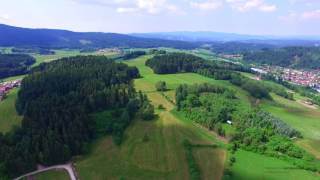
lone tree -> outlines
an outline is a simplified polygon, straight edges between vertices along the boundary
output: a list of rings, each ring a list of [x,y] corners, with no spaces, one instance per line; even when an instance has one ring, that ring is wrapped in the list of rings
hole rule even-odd
[[[166,83],[165,81],[158,81],[155,86],[157,91],[166,91],[167,90]]]

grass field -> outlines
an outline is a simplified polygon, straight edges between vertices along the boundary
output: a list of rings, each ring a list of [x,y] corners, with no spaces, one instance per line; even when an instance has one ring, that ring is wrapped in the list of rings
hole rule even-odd
[[[21,124],[20,123],[22,119],[22,117],[18,115],[15,109],[15,101],[17,97],[17,95],[18,89],[13,89],[8,95],[6,99],[5,100],[0,102],[0,132],[4,132],[3,133],[7,132],[11,130],[13,126],[17,126]]]
[[[235,153],[236,161],[231,169],[233,173],[232,179],[237,180],[296,180],[315,180],[320,179],[319,175],[309,171],[297,169],[289,163],[285,161],[270,157],[268,157],[254,153],[240,150]]]
[[[65,171],[57,171],[51,170],[53,171],[50,171],[42,173],[39,174],[34,177],[35,180],[68,180],[70,179],[68,173]]]

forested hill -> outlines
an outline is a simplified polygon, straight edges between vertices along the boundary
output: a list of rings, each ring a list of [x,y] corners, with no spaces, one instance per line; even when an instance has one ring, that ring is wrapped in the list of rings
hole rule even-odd
[[[22,125],[6,135],[0,134],[0,179],[6,179],[5,175],[11,178],[36,169],[36,164],[52,165],[66,162],[74,155],[78,155],[87,152],[88,148],[88,144],[100,134],[111,133],[116,144],[120,144],[124,130],[129,124],[138,110],[143,108],[150,109],[150,105],[144,96],[137,96],[133,86],[132,80],[140,76],[137,68],[128,66],[121,63],[117,63],[102,56],[78,56],[63,59],[48,63],[44,63],[33,69],[29,75],[23,79],[16,104],[17,111],[23,116]],[[108,110],[113,111],[110,116],[98,122],[91,118],[92,113],[95,113],[100,110]],[[144,111],[139,114],[151,116],[154,111]]]
[[[271,49],[264,49],[260,51],[256,51],[244,53],[244,58],[243,56],[244,61],[251,63],[265,64],[281,66],[285,67],[304,68],[308,68],[313,69],[320,68],[320,48],[316,47],[287,47],[289,48]]]
[[[0,54],[0,78],[3,78],[18,75],[24,74],[28,71],[30,66],[34,63],[35,63],[35,59],[32,57],[28,55],[20,54]]]
[[[198,47],[195,43],[186,42],[180,41],[174,41],[155,39],[142,38],[138,37],[134,37],[127,35],[111,33],[101,33],[89,32],[83,33],[64,30],[42,29],[32,29],[16,27],[0,24],[0,46],[15,46],[21,47],[30,46],[48,48],[97,48],[120,47],[129,47],[144,48],[163,47],[167,47],[183,49],[190,49]]]

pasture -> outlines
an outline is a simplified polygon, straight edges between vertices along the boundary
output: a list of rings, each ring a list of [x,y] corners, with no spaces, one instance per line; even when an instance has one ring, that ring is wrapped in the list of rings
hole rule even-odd
[[[17,88],[12,90],[11,90],[6,99],[0,102],[0,132],[4,133],[8,132],[15,126],[19,126],[21,122],[22,118],[22,117],[18,115],[15,109],[15,103],[17,96],[18,90]]]
[[[235,155],[236,161],[231,169],[233,174],[232,179],[237,180],[280,180],[295,179],[314,180],[319,179],[319,175],[315,173],[309,171],[298,169],[290,163],[279,159],[258,154],[242,150],[238,150]]]

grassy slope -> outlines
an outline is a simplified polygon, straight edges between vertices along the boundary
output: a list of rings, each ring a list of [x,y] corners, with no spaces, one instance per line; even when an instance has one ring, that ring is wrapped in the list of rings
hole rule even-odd
[[[205,130],[195,126],[191,123],[179,120],[176,115],[170,113],[174,106],[161,95],[157,92],[154,92],[154,83],[160,79],[166,80],[170,88],[176,87],[179,83],[183,82],[190,83],[187,79],[192,78],[195,80],[204,81],[203,77],[190,74],[175,77],[175,78],[156,75],[148,68],[143,65],[147,57],[143,57],[136,60],[128,62],[129,65],[136,65],[144,78],[135,81],[136,88],[147,94],[149,98],[156,107],[161,104],[167,109],[163,111],[157,111],[159,119],[149,122],[137,120],[130,126],[126,132],[126,139],[120,147],[113,145],[110,137],[106,137],[96,142],[92,153],[79,159],[76,166],[81,179],[117,179],[121,177],[132,179],[189,179],[188,165],[187,165],[184,148],[181,142],[185,139],[189,139],[192,143],[199,144],[212,144],[216,142],[215,136]],[[222,148],[209,149],[197,150],[194,152],[196,160],[202,165],[200,167],[203,174],[203,179],[219,179],[222,177],[225,152]],[[145,134],[150,140],[147,142],[141,142]]]
[[[18,115],[15,109],[15,101],[17,97],[17,95],[18,89],[15,89],[10,92],[5,100],[0,102],[0,132],[4,132],[3,133],[10,131],[13,126],[18,125],[20,124],[22,117]]]
[[[293,127],[298,130],[304,135],[304,139],[297,142],[300,145],[320,159],[320,109],[311,109],[306,107],[302,105],[296,101],[291,101],[275,95],[272,96],[275,102],[271,102],[267,101],[263,103],[262,107],[276,116],[280,118]],[[296,99],[300,99],[302,97],[297,97]]]
[[[297,101],[305,100],[308,98],[303,97],[296,93],[294,95],[295,101],[288,100],[279,96],[272,94],[272,99],[273,97],[274,102],[268,101],[264,101],[261,106],[266,110],[270,112],[274,115],[280,118],[294,128],[300,131],[303,135],[304,139],[297,141],[298,146],[299,145],[314,155],[320,160],[320,109],[312,109],[304,106]],[[282,86],[273,82],[267,81],[263,82],[276,86]],[[248,77],[253,77],[255,76],[247,73],[241,73]],[[290,90],[284,87],[285,89]]]
[[[294,179],[301,180],[299,179],[310,180],[314,180],[319,179],[319,175],[313,173],[305,170],[297,169],[289,163],[275,158],[269,157],[246,151],[240,150],[235,155],[236,159],[236,163],[232,166],[233,178],[231,179],[238,180],[281,180]]]

